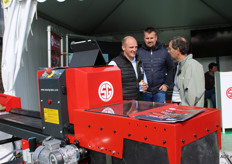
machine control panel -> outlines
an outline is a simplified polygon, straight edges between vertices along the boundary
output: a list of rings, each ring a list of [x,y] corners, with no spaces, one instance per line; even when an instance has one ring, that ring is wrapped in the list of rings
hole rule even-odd
[[[63,138],[66,132],[64,127],[69,123],[68,110],[67,105],[67,101],[66,80],[66,73],[65,69],[47,69],[47,70],[43,72],[43,73],[39,79],[40,101],[41,105],[42,121],[43,134],[51,134],[56,137],[61,138]]]
[[[53,69],[53,70],[48,68],[47,70],[46,68],[46,70],[42,75],[40,78],[41,79],[56,79],[60,78],[60,77],[64,71],[66,69]]]

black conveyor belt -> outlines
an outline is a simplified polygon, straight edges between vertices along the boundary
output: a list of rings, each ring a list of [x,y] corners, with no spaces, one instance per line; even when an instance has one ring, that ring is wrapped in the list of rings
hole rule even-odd
[[[31,111],[20,109],[13,109],[12,112],[8,113],[0,114],[0,131],[2,131],[13,135],[14,136],[25,139],[27,139],[31,137],[36,137],[38,141],[45,139],[45,138],[49,136],[42,134],[42,121],[39,117],[40,112]]]

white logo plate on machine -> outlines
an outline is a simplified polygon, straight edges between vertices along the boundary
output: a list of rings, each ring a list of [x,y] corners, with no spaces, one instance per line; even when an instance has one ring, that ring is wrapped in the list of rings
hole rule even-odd
[[[107,81],[105,81],[101,83],[98,89],[98,93],[101,100],[105,102],[107,102],[111,100],[113,96],[114,92],[114,89],[111,83]]]

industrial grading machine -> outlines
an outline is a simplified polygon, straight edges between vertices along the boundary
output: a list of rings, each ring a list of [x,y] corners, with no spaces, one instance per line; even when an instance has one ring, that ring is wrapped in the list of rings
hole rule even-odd
[[[132,101],[123,101],[122,96],[121,73],[117,66],[102,66],[103,58],[99,49],[95,47],[96,42],[91,41],[83,43],[77,45],[82,48],[74,57],[70,67],[64,68],[56,68],[38,71],[39,96],[40,106],[40,112],[35,112],[28,110],[21,109],[20,98],[1,94],[0,97],[0,103],[6,107],[6,111],[0,115],[0,130],[21,139],[22,143],[23,161],[27,163],[31,163],[46,164],[50,163],[55,164],[66,163],[111,164],[219,164],[219,150],[221,146],[221,128],[220,111],[219,109],[182,106],[175,104],[168,104],[147,102],[131,100]],[[87,55],[88,62],[85,63]]]

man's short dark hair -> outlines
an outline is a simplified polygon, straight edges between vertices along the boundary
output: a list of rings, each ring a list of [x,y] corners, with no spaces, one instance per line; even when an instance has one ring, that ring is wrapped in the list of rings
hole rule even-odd
[[[171,43],[172,41],[172,46],[174,50],[175,48],[175,50],[179,48],[180,51],[183,55],[188,53],[189,48],[189,44],[187,40],[183,37],[177,36],[179,37],[175,37],[170,40]]]
[[[153,32],[155,32],[156,35],[156,29],[152,27],[148,27],[143,31],[148,33],[149,33],[149,34]]]
[[[218,64],[214,63],[210,63],[208,66],[208,68],[209,70],[213,68],[215,66],[219,67],[218,66]]]

